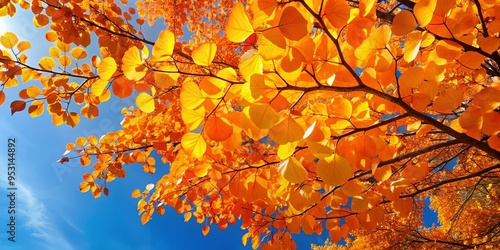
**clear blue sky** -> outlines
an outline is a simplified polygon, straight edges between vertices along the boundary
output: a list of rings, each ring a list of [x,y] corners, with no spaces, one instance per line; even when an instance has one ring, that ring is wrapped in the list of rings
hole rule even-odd
[[[94,199],[90,193],[82,194],[79,190],[79,185],[85,172],[91,172],[93,166],[83,167],[76,161],[62,164],[56,162],[65,150],[66,143],[73,142],[79,136],[95,135],[99,138],[103,133],[120,129],[121,108],[133,105],[133,100],[123,100],[115,98],[100,106],[100,116],[92,121],[82,117],[81,122],[75,129],[64,125],[57,127],[52,124],[51,118],[46,112],[40,117],[34,119],[29,116],[26,110],[11,116],[9,106],[11,101],[18,99],[18,92],[29,85],[21,85],[15,88],[5,89],[7,100],[0,108],[0,162],[3,167],[7,165],[7,138],[16,138],[16,188],[16,243],[7,241],[7,223],[9,222],[7,190],[7,167],[0,168],[0,221],[0,249],[137,249],[252,249],[241,244],[241,237],[245,232],[237,225],[230,226],[223,232],[213,225],[208,236],[204,237],[201,232],[202,227],[193,220],[187,223],[183,223],[183,217],[171,209],[162,217],[155,215],[149,223],[143,226],[137,213],[137,200],[130,197],[132,190],[136,188],[143,190],[148,183],[155,183],[166,170],[158,165],[156,175],[145,174],[141,167],[132,165],[127,167],[127,177],[108,184],[111,196]],[[39,57],[48,55],[48,45],[41,43],[45,38],[45,31],[33,27],[28,13],[19,10],[14,19],[0,17],[0,33],[11,31],[16,33],[20,40],[32,41],[32,48],[28,51],[29,63],[36,65]],[[327,238],[326,233],[321,236],[313,235],[296,237],[298,249],[309,249],[311,243],[322,244]],[[80,106],[73,106],[73,111],[80,111]]]

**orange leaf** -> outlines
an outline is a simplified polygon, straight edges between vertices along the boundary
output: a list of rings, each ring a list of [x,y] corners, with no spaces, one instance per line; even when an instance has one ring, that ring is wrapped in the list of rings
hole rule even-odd
[[[293,156],[292,156],[287,159],[281,162],[278,168],[278,172],[287,180],[292,183],[300,183],[306,180],[308,175],[306,170],[302,164]]]
[[[0,91],[0,106],[5,102],[6,98],[6,96],[4,92],[2,91]]]
[[[393,33],[398,36],[403,36],[414,30],[417,26],[416,20],[411,12],[407,10],[403,10],[397,14],[394,18],[392,28]]]
[[[255,125],[259,128],[264,129],[268,129],[274,126],[278,119],[279,118],[277,113],[272,107],[270,104],[257,104],[257,103],[251,105],[248,111],[249,115],[249,117]]]
[[[323,8],[323,11],[322,16],[325,16],[332,26],[338,29],[342,28],[346,24],[349,19],[350,15],[350,8],[346,1],[342,0],[328,0]]]
[[[193,60],[197,65],[204,66],[209,66],[212,62],[215,56],[217,50],[217,46],[216,44],[212,42],[207,42],[209,43],[204,43],[199,46],[192,52],[192,56]]]
[[[246,38],[253,34],[254,31],[247,14],[243,5],[239,1],[233,8],[230,13],[225,31],[227,37],[231,42],[240,43],[246,40]]]
[[[308,22],[298,10],[295,7],[289,6],[284,9],[279,22],[278,27],[282,34],[287,38],[291,40],[298,41],[309,33],[308,28]]]
[[[319,160],[317,164],[316,171],[319,176],[325,183],[332,186],[339,185],[343,184],[348,181],[351,176],[353,172],[349,163],[347,159],[337,154],[334,154],[330,156]]]
[[[210,116],[207,120],[204,127],[204,131],[209,138],[216,141],[223,141],[227,139],[231,136],[233,132],[233,128],[231,124],[226,118],[218,116]]]
[[[128,97],[133,93],[134,81],[129,80],[125,77],[118,77],[120,78],[115,78],[115,79],[112,85],[112,90],[114,95],[120,97],[120,98],[124,98]]]
[[[66,55],[63,55],[59,57],[59,64],[60,62],[61,66],[66,67],[70,65],[71,63],[71,59],[70,57]]]
[[[422,0],[418,2],[417,2],[414,7],[414,13],[416,18],[421,26],[426,26],[431,22],[433,15],[434,11],[436,7],[437,0]]]
[[[451,113],[459,106],[460,106],[463,100],[462,94],[463,93],[458,90],[454,88],[449,88],[444,94],[439,96],[435,98],[433,105],[434,110],[441,113]]]
[[[208,225],[204,225],[203,229],[202,227],[202,232],[205,237],[209,232],[210,230],[210,228]]]
[[[137,198],[141,196],[142,194],[140,190],[138,189],[134,189],[132,193],[132,198]]]

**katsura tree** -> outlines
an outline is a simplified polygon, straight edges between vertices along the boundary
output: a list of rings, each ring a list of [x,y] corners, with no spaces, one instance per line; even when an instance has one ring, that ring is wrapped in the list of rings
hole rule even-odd
[[[77,126],[81,117],[92,119],[99,115],[99,105],[113,98],[134,98],[136,107],[123,107],[122,129],[104,134],[78,138],[66,146],[67,152],[59,162],[76,161],[90,168],[79,188],[97,197],[108,194],[114,180],[126,177],[127,168],[141,166],[145,172],[155,174],[156,167],[169,167],[169,173],[159,177],[157,182],[133,191],[131,196],[138,199],[138,210],[142,224],[163,215],[167,206],[184,215],[185,220],[197,220],[205,236],[213,226],[223,229],[239,221],[245,232],[242,244],[263,249],[295,249],[293,234],[329,234],[333,242],[317,249],[434,248],[486,248],[500,245],[500,87],[499,22],[500,2],[493,0],[358,0],[298,0],[210,1],[140,0],[134,3],[86,0],[5,0],[0,3],[0,16],[14,16],[17,8],[32,9],[34,26],[47,29],[45,39],[53,45],[36,65],[27,62],[32,41],[19,41],[15,33],[7,32],[1,36],[0,104],[5,100],[4,88],[20,88],[18,100],[10,103],[12,114],[26,110],[33,118],[48,112],[55,125]],[[433,208],[439,216],[433,227],[424,227],[424,207]],[[148,26],[163,22],[164,30],[158,33],[148,32]],[[38,83],[19,86],[19,82]]]

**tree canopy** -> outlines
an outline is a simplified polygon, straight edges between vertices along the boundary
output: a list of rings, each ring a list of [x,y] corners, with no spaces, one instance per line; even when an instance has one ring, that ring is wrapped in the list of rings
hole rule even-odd
[[[122,129],[104,134],[81,137],[68,144],[60,162],[77,161],[90,168],[79,187],[97,198],[108,194],[116,178],[126,178],[129,164],[140,164],[145,172],[154,174],[158,166],[169,165],[169,173],[158,177],[158,182],[133,190],[132,197],[138,199],[138,210],[142,224],[165,213],[165,207],[172,207],[187,220],[196,220],[205,236],[213,226],[224,229],[240,221],[245,234],[241,242],[255,249],[295,249],[294,234],[320,234],[328,231],[332,242],[316,249],[459,248],[493,247],[500,245],[500,87],[500,21],[500,2],[493,0],[286,0],[208,1],[142,0],[132,3],[109,0],[6,0],[0,2],[0,16],[14,16],[19,8],[31,10],[35,27],[48,29],[44,38],[53,45],[35,65],[27,62],[34,41],[20,41],[14,32],[1,33],[0,74],[0,104],[5,102],[4,88],[19,88],[19,98],[10,103],[11,113],[28,112],[31,117],[50,114],[54,125],[77,126],[81,118],[92,119],[99,116],[99,105],[113,98],[134,98],[136,107],[123,107]],[[424,226],[424,207],[435,209],[439,220],[431,227]],[[155,34],[146,32],[147,26],[164,22],[164,30]]]

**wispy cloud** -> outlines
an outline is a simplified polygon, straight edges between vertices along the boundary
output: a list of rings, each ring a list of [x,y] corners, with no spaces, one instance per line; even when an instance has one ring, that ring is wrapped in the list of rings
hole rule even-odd
[[[19,182],[16,183],[18,189],[20,202],[25,204],[19,208],[19,212],[24,217],[26,222],[24,225],[31,231],[33,236],[39,239],[42,246],[46,249],[63,249],[72,250],[74,248],[65,236],[60,231],[56,224],[54,222],[58,219],[51,218],[43,202],[37,199],[31,190],[25,185]],[[70,226],[75,227],[71,223]]]

